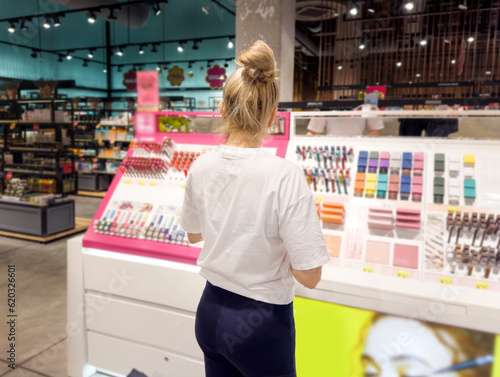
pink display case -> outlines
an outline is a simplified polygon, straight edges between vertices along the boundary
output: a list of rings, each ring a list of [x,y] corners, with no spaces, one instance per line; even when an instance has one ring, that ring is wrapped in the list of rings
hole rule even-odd
[[[122,172],[119,170],[112,182],[83,239],[83,247],[148,257],[195,265],[201,249],[197,247],[132,238],[96,233],[94,229],[94,222],[101,219],[117,188],[122,182]],[[195,133],[160,132],[158,117],[216,118],[220,117],[220,113],[208,112],[137,112],[135,116],[135,140],[143,142],[161,142],[165,137],[169,137],[179,145],[200,145],[213,146],[223,143],[220,135]],[[262,146],[266,148],[275,148],[277,156],[284,158],[288,146],[290,127],[290,114],[286,112],[279,112],[277,116],[284,121],[284,134],[274,135],[268,135]],[[127,158],[132,156],[134,150],[128,149]],[[140,198],[129,198],[135,200]]]

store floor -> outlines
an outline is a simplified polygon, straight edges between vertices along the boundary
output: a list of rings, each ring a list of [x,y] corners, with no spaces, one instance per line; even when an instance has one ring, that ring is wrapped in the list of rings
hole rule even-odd
[[[66,334],[65,329],[67,321],[66,295],[67,279],[67,238],[47,244],[43,244],[10,238],[0,237],[0,317],[0,376],[15,377],[66,377]],[[9,329],[5,319],[7,314],[7,265],[16,265],[16,343],[16,370],[8,368],[7,357],[8,344],[7,337]],[[96,198],[74,197],[77,217],[92,218],[102,199]]]

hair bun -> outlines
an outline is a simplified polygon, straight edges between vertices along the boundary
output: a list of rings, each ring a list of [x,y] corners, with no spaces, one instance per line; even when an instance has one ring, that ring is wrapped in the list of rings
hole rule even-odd
[[[260,80],[268,83],[276,81],[276,63],[274,58],[274,54],[270,47],[264,42],[260,40],[255,42],[247,49],[238,55],[237,63],[244,68],[241,76],[245,76],[251,80]]]

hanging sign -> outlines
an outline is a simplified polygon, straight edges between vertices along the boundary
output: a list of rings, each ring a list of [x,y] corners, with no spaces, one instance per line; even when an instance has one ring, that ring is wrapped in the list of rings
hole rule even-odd
[[[159,92],[159,82],[158,71],[143,71],[137,72],[137,88],[138,98],[137,103],[139,107],[158,107],[160,103]]]
[[[207,70],[206,82],[208,83],[211,89],[222,89],[223,85],[227,78],[226,73],[226,69],[216,64],[212,67]]]
[[[133,69],[131,69],[123,74],[123,85],[126,87],[127,91],[136,91],[137,89],[137,72]]]
[[[168,70],[167,80],[170,82],[171,86],[181,86],[181,85],[185,78],[183,69],[177,66],[174,66],[174,67]]]

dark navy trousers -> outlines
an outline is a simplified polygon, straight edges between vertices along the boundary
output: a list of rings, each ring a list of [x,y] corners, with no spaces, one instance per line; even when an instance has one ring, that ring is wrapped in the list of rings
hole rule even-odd
[[[295,362],[295,326],[293,314],[293,303],[286,305],[274,305],[255,300],[236,294],[215,286],[207,282],[197,310],[195,328],[197,340],[204,354],[206,377],[296,377]]]

